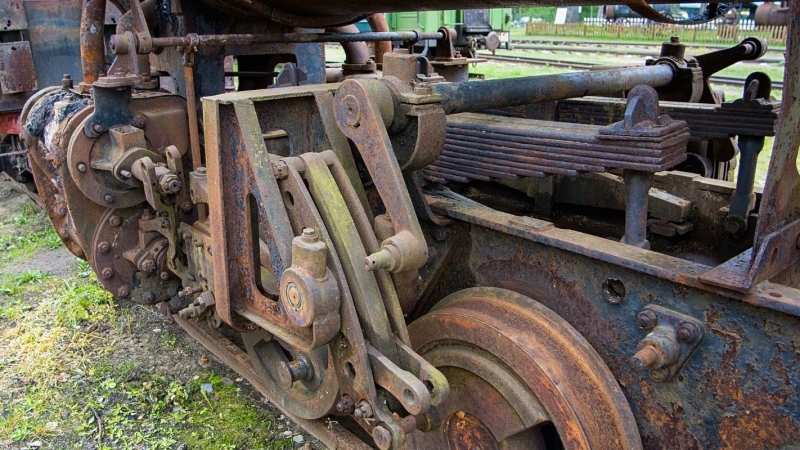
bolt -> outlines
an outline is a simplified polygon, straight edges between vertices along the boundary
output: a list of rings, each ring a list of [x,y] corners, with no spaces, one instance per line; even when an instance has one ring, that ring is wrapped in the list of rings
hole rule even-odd
[[[205,176],[207,171],[205,167],[200,167],[195,170],[197,175]]]
[[[154,272],[156,268],[156,261],[150,258],[145,258],[140,262],[139,266],[139,270],[148,274],[150,274]]]
[[[142,116],[136,116],[133,120],[133,125],[138,128],[144,128],[144,127],[146,123],[146,119]]]
[[[162,191],[166,194],[173,194],[177,193],[180,189],[182,185],[176,174],[172,173],[167,173],[162,176],[159,180],[159,186]]]
[[[358,405],[358,406],[354,412],[354,417],[361,419],[370,419],[373,415],[373,411],[371,406],[366,400],[362,400]]]
[[[676,333],[676,336],[679,341],[685,343],[689,343],[697,339],[698,335],[698,331],[696,326],[689,322],[684,322],[679,328]]]
[[[657,350],[650,345],[646,345],[636,352],[636,354],[629,360],[635,370],[641,370],[644,368],[653,366],[658,362],[659,358]]]
[[[109,252],[111,248],[110,244],[107,242],[103,241],[98,244],[98,251],[103,254],[105,254]]]
[[[92,130],[97,133],[101,133],[103,131],[103,127],[101,124],[97,123],[96,123],[92,126]]]
[[[122,286],[118,289],[117,293],[118,297],[123,298],[127,298],[130,294],[130,288],[127,286]]]
[[[79,162],[76,166],[77,170],[82,173],[86,172],[87,168],[86,164],[82,162]]]
[[[159,278],[164,281],[168,280],[170,276],[168,272],[164,271],[163,271],[159,273]]]
[[[352,414],[355,408],[354,402],[350,396],[345,394],[340,399],[337,403],[336,408],[337,412],[344,414]]]
[[[675,44],[676,44],[680,43],[680,38],[677,36],[674,36],[670,37],[670,43]]]
[[[62,89],[66,90],[71,89],[74,87],[73,81],[70,74],[64,74],[61,81],[62,83]]]
[[[393,438],[390,430],[380,424],[373,429],[372,434],[374,440],[379,449],[383,450],[387,450],[391,448]]]
[[[316,238],[316,232],[314,228],[307,227],[302,229],[302,236],[305,237],[309,237]]]
[[[148,291],[149,292],[145,292],[142,296],[143,301],[147,303],[153,302],[155,299],[155,297],[153,293]]]
[[[290,305],[296,310],[299,310],[303,306],[304,300],[303,294],[299,287],[293,282],[289,282],[286,287],[285,292]]]
[[[658,318],[656,314],[651,310],[643,310],[638,314],[637,319],[637,324],[639,328],[644,329],[650,329],[655,327],[658,323]]]
[[[288,165],[283,161],[279,161],[274,163],[272,167],[273,169],[273,173],[276,179],[281,180],[288,178],[289,172]]]
[[[182,202],[180,206],[181,210],[185,213],[189,213],[193,208],[193,206],[191,202],[187,200],[187,201]]]
[[[110,194],[105,194],[104,199],[107,203],[113,203],[114,201],[114,197]]]
[[[109,219],[109,223],[113,226],[118,228],[121,224],[121,218],[118,216],[113,216]]]
[[[112,268],[107,267],[102,270],[101,273],[102,278],[107,279],[109,279],[113,277],[114,276],[114,272]]]
[[[161,228],[169,228],[170,224],[170,221],[166,218],[162,220],[160,224]]]
[[[276,377],[284,389],[290,390],[295,382],[302,379],[308,379],[311,374],[309,366],[305,359],[301,357],[297,360],[286,362],[279,362],[276,368],[277,370]]]
[[[119,175],[123,178],[130,178],[132,175],[130,171],[122,169],[122,170],[119,171]]]

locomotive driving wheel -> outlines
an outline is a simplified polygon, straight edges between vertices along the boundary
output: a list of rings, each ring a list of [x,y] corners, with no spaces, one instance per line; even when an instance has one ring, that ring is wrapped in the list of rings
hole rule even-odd
[[[444,373],[450,385],[450,396],[429,415],[432,423],[440,425],[426,433],[418,431],[409,436],[406,448],[433,449],[593,449],[641,449],[641,442],[633,415],[618,384],[599,356],[574,328],[553,312],[532,299],[511,291],[493,288],[470,288],[451,295],[441,301],[433,311],[411,324],[409,330],[413,346],[417,352]]]

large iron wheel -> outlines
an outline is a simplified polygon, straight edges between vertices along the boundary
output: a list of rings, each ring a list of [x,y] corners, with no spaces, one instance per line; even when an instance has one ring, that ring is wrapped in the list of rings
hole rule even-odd
[[[641,449],[641,443],[636,424],[626,399],[612,374],[598,355],[578,332],[559,316],[536,301],[515,292],[493,288],[471,288],[452,294],[440,302],[435,309],[409,326],[413,348],[445,374],[450,385],[450,396],[432,412],[432,418],[441,425],[428,433],[416,432],[408,437],[407,449],[589,449],[593,450]]]

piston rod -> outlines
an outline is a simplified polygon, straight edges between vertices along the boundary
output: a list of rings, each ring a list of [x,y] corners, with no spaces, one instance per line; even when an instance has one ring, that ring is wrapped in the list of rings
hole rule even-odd
[[[440,40],[445,38],[444,34],[440,32],[424,33],[416,31],[407,31],[403,32],[375,32],[353,33],[309,33],[303,32],[276,34],[235,34],[201,35],[191,33],[184,36],[152,38],[152,48],[175,47],[186,47],[244,45],[282,43],[339,43],[385,41],[407,41]],[[118,54],[128,52],[129,45],[116,45],[121,35],[116,35],[111,38],[112,49]]]
[[[481,111],[496,108],[516,106],[593,95],[618,95],[642,84],[654,87],[663,87],[673,81],[674,71],[670,66],[658,64],[650,66],[574,73],[524,77],[476,82],[472,81],[453,83],[436,83],[431,85],[432,93],[442,95],[441,105],[447,114]]]

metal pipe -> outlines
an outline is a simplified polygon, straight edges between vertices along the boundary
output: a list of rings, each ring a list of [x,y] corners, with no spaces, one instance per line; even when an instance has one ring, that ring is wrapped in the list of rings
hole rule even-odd
[[[638,85],[645,84],[654,87],[663,87],[672,81],[674,73],[670,66],[658,65],[563,74],[524,77],[495,80],[461,82],[457,83],[435,83],[431,85],[432,93],[442,95],[442,106],[447,114],[482,111],[488,109],[523,105],[593,95],[617,95]]]
[[[376,13],[366,18],[373,32],[390,32],[385,16],[381,13]],[[375,60],[376,64],[383,64],[383,55],[392,51],[392,46],[391,41],[377,41],[375,47]]]
[[[106,66],[104,48],[104,29],[106,6],[106,0],[84,0],[82,9],[80,33],[80,50],[84,85],[90,85],[96,81],[100,75],[106,73]]]
[[[439,40],[444,39],[444,34],[439,32],[425,33],[414,31],[406,31],[404,32],[376,32],[354,33],[296,33],[274,34],[237,34],[205,35],[189,34],[185,36],[171,37],[158,37],[152,39],[152,43],[155,48],[166,47],[247,45],[252,44],[288,43],[362,42],[383,41],[408,41]]]
[[[345,52],[345,64],[366,64],[370,58],[369,50],[365,42],[361,41],[349,41],[340,43]],[[359,29],[353,24],[344,26],[327,29],[326,31],[331,33],[340,34],[348,33],[355,34],[360,33]]]

